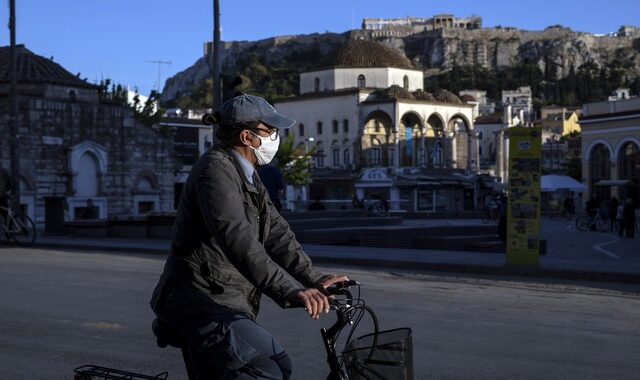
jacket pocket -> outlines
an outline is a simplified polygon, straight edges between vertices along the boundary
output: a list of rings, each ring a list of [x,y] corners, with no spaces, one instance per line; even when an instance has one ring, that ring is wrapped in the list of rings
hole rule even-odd
[[[212,293],[215,294],[220,294],[238,291],[247,286],[247,281],[232,265],[215,261],[207,260],[201,264],[201,273],[203,277],[207,282]]]

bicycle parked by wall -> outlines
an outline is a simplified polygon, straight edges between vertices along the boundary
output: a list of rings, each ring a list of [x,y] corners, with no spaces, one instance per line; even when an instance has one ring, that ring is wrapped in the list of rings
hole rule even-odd
[[[11,202],[5,207],[0,205],[0,238],[4,237],[7,240],[12,240],[18,245],[27,247],[32,245],[35,241],[36,237],[36,227],[34,222],[25,213],[14,213],[11,207]]]
[[[607,219],[602,218],[599,212],[592,210],[592,213],[578,217],[576,220],[576,226],[578,230],[583,231],[595,231],[606,232],[611,230],[611,221]]]
[[[411,329],[407,327],[380,331],[377,317],[373,311],[360,296],[360,285],[355,281],[347,281],[330,286],[327,291],[335,297],[330,300],[331,309],[336,312],[336,321],[330,328],[321,328],[321,334],[327,356],[329,368],[328,380],[413,380],[413,357]],[[75,369],[75,380],[119,379],[140,380],[164,380],[168,378],[168,374],[164,372],[154,376],[139,374],[93,365],[86,365]],[[192,380],[196,378],[188,349],[180,336],[167,324],[156,318],[153,323],[152,329],[157,338],[157,345],[162,348],[169,346],[180,348],[189,379]],[[372,332],[353,339],[354,333],[366,315],[374,328]],[[347,337],[339,340],[341,333],[349,326]],[[286,303],[281,307],[303,307],[303,305]],[[350,289],[357,286],[357,297],[353,296]],[[340,351],[339,342],[346,342]]]

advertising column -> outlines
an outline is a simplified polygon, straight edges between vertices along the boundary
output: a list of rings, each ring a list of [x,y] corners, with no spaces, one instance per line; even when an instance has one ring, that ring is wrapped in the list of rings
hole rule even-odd
[[[509,169],[507,223],[507,264],[537,266],[539,262],[540,242],[540,186],[541,154],[541,128],[509,127]]]

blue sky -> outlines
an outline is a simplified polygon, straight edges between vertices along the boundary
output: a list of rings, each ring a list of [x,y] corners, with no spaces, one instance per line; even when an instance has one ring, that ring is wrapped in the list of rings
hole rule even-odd
[[[17,0],[17,43],[23,43],[32,51],[43,56],[51,57],[74,74],[78,72],[92,82],[106,77],[126,85],[137,86],[143,93],[147,93],[157,84],[158,66],[145,61],[155,60],[172,61],[171,66],[162,66],[162,83],[168,77],[188,67],[203,55],[203,41],[212,39],[212,0]],[[342,32],[359,26],[363,17],[394,17],[413,16],[428,17],[440,13],[451,13],[457,16],[480,15],[486,27],[499,25],[539,31],[549,25],[562,24],[578,31],[605,33],[616,31],[620,25],[640,25],[640,0],[524,1],[474,1],[464,0],[444,1],[422,0],[330,0],[314,1],[296,0],[268,1],[250,0],[242,1],[221,0],[222,40],[256,40],[279,35],[303,34],[319,32]],[[0,33],[0,45],[8,45],[8,9],[6,0],[0,8],[0,23],[5,31]]]

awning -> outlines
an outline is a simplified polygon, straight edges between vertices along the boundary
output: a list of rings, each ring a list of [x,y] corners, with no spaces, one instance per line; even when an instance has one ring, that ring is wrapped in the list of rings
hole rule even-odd
[[[572,178],[568,176],[552,175],[543,175],[541,178],[541,192],[551,192],[564,189],[571,191],[578,192],[584,191],[586,188],[586,186]]]
[[[635,183],[630,180],[626,180],[622,179],[624,180],[601,180],[599,181],[594,185],[599,186],[612,186],[610,187],[617,186],[635,186],[633,187],[640,186],[640,185],[639,185]]]

